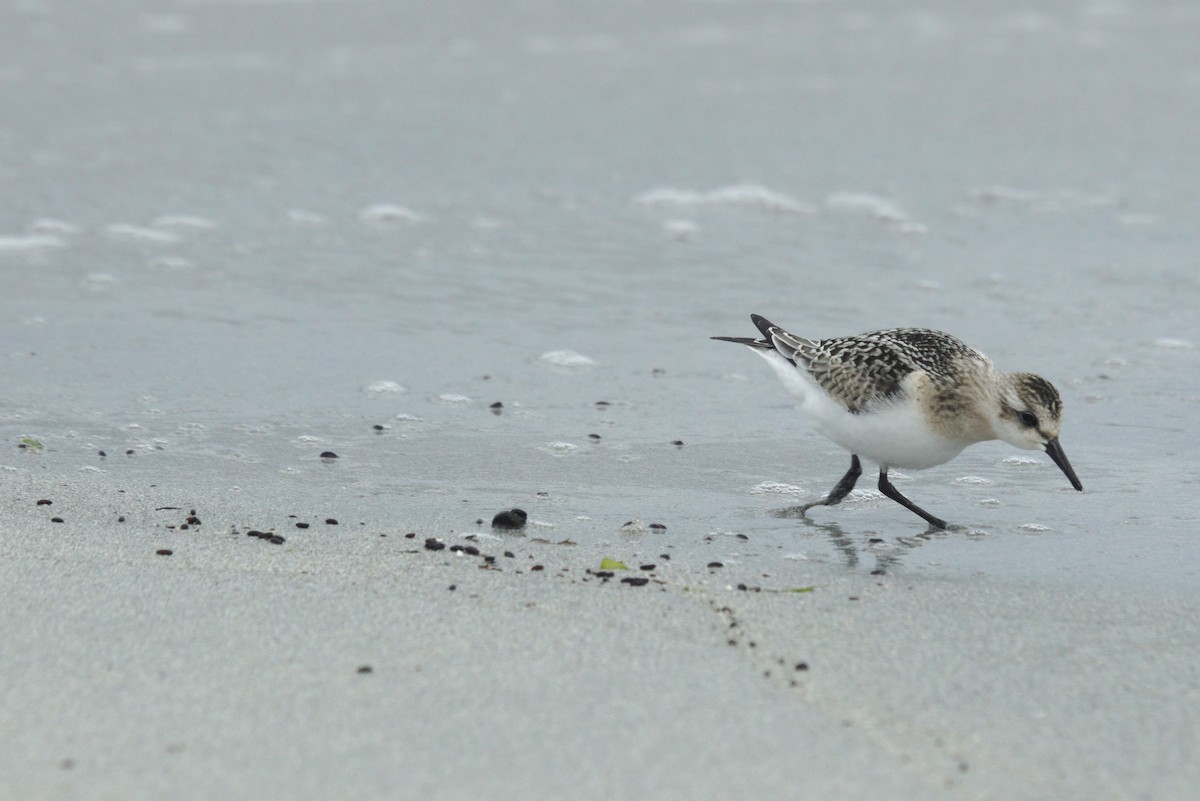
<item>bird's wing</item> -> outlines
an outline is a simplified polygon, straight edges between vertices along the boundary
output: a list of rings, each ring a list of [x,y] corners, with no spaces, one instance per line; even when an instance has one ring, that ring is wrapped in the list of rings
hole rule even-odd
[[[981,354],[950,335],[935,330],[912,328],[893,329],[815,341],[796,336],[758,317],[755,322],[777,351],[800,369],[805,369],[821,389],[853,413],[859,413],[873,405],[897,398],[904,392],[903,383],[910,374],[918,371],[926,373],[937,386],[951,379],[958,361],[962,359],[986,359]]]
[[[812,340],[792,334],[758,315],[750,316],[764,337],[759,340],[746,338],[714,337],[759,349],[776,351],[800,370],[805,371],[824,392],[853,413],[859,413],[873,405],[896,398],[902,394],[904,381],[913,372],[924,371],[935,384],[943,384],[951,378],[957,361],[964,358],[974,360],[987,358],[954,337],[939,331],[914,328],[890,329],[846,337]]]

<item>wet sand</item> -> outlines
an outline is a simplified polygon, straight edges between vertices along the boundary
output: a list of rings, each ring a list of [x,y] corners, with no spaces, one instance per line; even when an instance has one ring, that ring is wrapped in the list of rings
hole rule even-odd
[[[1187,799],[1198,784],[1200,564],[1195,497],[1198,207],[1196,14],[1185,7],[1056,3],[1032,13],[972,2],[897,11],[883,4],[694,3],[504,4],[135,1],[66,9],[24,1],[0,8],[0,463],[0,797],[29,799],[262,797],[725,798]],[[814,338],[905,324],[950,330],[1006,368],[1046,374],[1064,394],[1063,444],[1087,491],[1076,494],[1045,456],[985,443],[938,469],[891,476],[906,496],[963,528],[938,534],[864,483],[843,505],[800,519],[779,514],[832,488],[848,456],[804,427],[783,390],[753,355],[707,337],[751,334],[750,312]],[[493,530],[492,515],[516,507],[529,514],[523,530]]]

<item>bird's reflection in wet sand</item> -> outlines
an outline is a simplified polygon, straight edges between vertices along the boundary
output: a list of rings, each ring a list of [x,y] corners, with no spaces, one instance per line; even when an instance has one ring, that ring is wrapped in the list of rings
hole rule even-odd
[[[860,552],[870,552],[875,558],[875,568],[870,572],[875,575],[885,574],[900,564],[905,552],[918,548],[930,540],[947,537],[949,532],[930,526],[927,530],[916,535],[895,537],[895,542],[903,548],[889,547],[883,538],[872,536],[864,543],[859,543],[836,522],[819,523],[806,516],[806,506],[793,506],[775,510],[770,513],[773,517],[800,520],[809,528],[824,533],[836,550],[842,554],[847,568],[854,569],[860,565]]]

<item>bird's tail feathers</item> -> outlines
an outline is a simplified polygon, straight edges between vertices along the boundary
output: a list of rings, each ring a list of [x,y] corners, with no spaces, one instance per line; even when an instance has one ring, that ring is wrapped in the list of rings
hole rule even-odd
[[[714,336],[710,339],[722,341],[727,341],[748,346],[754,348],[768,350],[773,349],[774,346],[769,342],[764,340],[760,340],[744,337],[734,337]]]

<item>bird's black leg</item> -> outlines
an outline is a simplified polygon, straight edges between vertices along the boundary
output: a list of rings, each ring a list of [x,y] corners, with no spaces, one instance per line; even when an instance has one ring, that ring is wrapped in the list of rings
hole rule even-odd
[[[898,491],[890,482],[887,477],[887,467],[881,467],[879,476],[878,489],[885,495],[923,518],[933,527],[939,529],[947,529],[947,522],[927,512],[916,505]]]
[[[856,454],[852,454],[852,462],[848,471],[826,497],[821,500],[804,505],[801,509],[801,514],[805,514],[809,508],[825,505],[829,506],[838,504],[845,498],[854,487],[862,472],[860,461]]]

